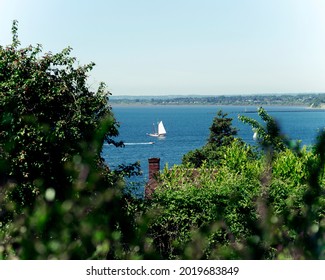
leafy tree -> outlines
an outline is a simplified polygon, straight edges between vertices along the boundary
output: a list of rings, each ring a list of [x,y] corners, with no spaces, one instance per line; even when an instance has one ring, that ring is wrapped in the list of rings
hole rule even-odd
[[[87,85],[88,72],[92,70],[94,64],[92,63],[82,66],[76,64],[76,58],[70,56],[71,48],[66,48],[62,52],[55,54],[50,53],[42,54],[41,46],[23,48],[19,49],[19,44],[17,33],[17,22],[15,21],[12,28],[13,36],[13,43],[6,47],[0,47],[0,146],[2,167],[2,177],[14,182],[17,186],[12,195],[20,205],[31,204],[37,193],[45,191],[41,186],[52,187],[56,192],[57,197],[63,197],[70,190],[66,186],[70,184],[70,177],[65,175],[65,164],[86,150],[95,153],[98,166],[103,165],[100,155],[103,141],[119,145],[111,138],[118,135],[118,126],[115,120],[108,102],[109,93],[105,90],[105,85],[101,84],[95,93]],[[101,138],[99,142],[93,142],[94,134]]]
[[[0,205],[0,259],[57,259],[126,258],[128,252],[132,250],[132,242],[136,242],[131,223],[132,219],[127,213],[125,205],[127,201],[123,194],[124,183],[121,176],[135,173],[137,165],[125,166],[116,171],[108,168],[100,155],[104,142],[118,146],[123,143],[113,141],[118,132],[118,126],[108,102],[109,93],[101,83],[97,91],[92,91],[87,84],[87,78],[94,65],[93,63],[82,66],[78,65],[75,58],[70,56],[71,47],[56,54],[42,52],[41,46],[21,48],[17,33],[17,21],[12,26],[13,43],[7,47],[0,46]]]

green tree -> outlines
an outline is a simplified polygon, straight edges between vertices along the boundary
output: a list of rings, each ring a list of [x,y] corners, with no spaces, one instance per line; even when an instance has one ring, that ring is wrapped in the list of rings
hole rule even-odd
[[[229,115],[226,113],[224,113],[220,110],[219,110],[210,128],[210,134],[208,139],[208,143],[213,145],[217,147],[229,145],[234,139],[235,138],[233,137],[237,135],[237,130],[236,128],[232,126],[232,118],[226,117]]]
[[[76,64],[76,58],[70,56],[71,48],[66,48],[62,52],[55,54],[50,53],[42,54],[41,46],[20,48],[17,33],[17,22],[14,22],[12,30],[13,34],[13,43],[6,47],[0,47],[0,145],[2,168],[2,177],[14,182],[18,187],[12,193],[19,205],[31,204],[37,192],[44,192],[41,186],[51,187],[55,190],[58,197],[62,197],[70,190],[66,186],[71,183],[69,176],[63,176],[66,163],[72,160],[74,156],[79,155],[86,150],[96,154],[96,160],[99,166],[104,164],[100,157],[103,142],[118,144],[113,139],[118,133],[118,127],[108,103],[109,92],[105,90],[105,85],[101,83],[96,93],[87,86],[87,78],[94,65],[93,63],[81,66]],[[99,142],[93,142],[94,134],[101,138]]]
[[[125,205],[127,201],[123,194],[124,185],[122,176],[135,172],[137,165],[125,166],[118,170],[110,170],[100,156],[104,142],[118,146],[123,144],[114,140],[118,133],[118,126],[108,102],[109,93],[101,83],[97,91],[92,91],[87,83],[88,73],[93,69],[93,63],[82,66],[77,64],[76,58],[70,56],[71,47],[56,54],[42,52],[41,46],[21,48],[17,33],[17,21],[12,26],[13,43],[7,47],[0,46],[0,181],[0,259],[58,259],[117,258],[123,256],[132,249],[132,242],[136,242],[132,230],[131,217],[127,214]]]
[[[220,151],[222,147],[225,147],[233,142],[237,133],[237,129],[232,126],[232,118],[227,117],[228,115],[220,110],[217,113],[217,114],[213,120],[212,124],[210,128],[210,134],[206,144],[201,148],[191,151],[183,156],[182,162],[185,164],[190,164],[195,167],[199,167],[206,161],[214,164],[218,162],[220,158]]]

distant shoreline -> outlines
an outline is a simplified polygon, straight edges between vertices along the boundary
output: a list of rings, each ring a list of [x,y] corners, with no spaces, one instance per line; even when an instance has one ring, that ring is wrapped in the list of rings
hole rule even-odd
[[[287,105],[289,104],[283,105],[276,104],[258,105],[249,105],[245,104],[241,105],[235,104],[236,105],[228,104],[225,105],[221,104],[155,104],[145,103],[141,104],[127,103],[119,104],[121,103],[111,103],[109,104],[113,107],[151,107],[158,106],[162,107],[166,106],[173,107],[185,107],[187,106],[192,107],[207,106],[212,107],[210,106],[235,107],[245,107],[243,106],[252,107],[256,107],[256,108],[265,106],[272,107],[296,107],[314,110],[324,110],[325,108],[320,108],[311,107],[303,105]]]
[[[209,106],[253,106],[257,107],[264,106],[302,107],[312,109],[325,110],[325,93],[321,94],[303,94],[291,95],[287,94],[279,95],[245,95],[223,96],[119,96],[114,96],[110,97],[110,105],[113,106],[125,107],[136,106]]]
[[[298,108],[295,110],[290,110],[290,112],[300,112],[298,111],[305,112],[311,111],[315,112],[319,111],[321,112],[325,111],[325,107],[319,108],[312,107],[301,105],[268,105],[256,105],[258,106],[250,105],[215,105],[211,104],[195,105],[188,104],[176,105],[172,105],[150,104],[111,104],[112,109],[113,108],[137,108],[144,107],[142,108],[157,107],[214,107],[218,108],[223,107],[245,107],[245,106],[249,107],[247,111],[243,111],[243,113],[248,113],[246,114],[258,112],[257,111],[259,107],[262,107],[266,108],[269,107],[278,107],[279,109],[274,111],[273,109],[272,112],[282,112],[280,111],[286,112],[286,110],[281,110],[280,107],[286,108],[290,107],[294,108]]]

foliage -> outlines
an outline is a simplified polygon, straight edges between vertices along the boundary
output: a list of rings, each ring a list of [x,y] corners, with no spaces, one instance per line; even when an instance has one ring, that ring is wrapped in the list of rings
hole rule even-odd
[[[214,119],[212,124],[210,128],[210,135],[208,141],[208,143],[215,145],[218,147],[223,146],[225,146],[231,143],[234,138],[235,135],[237,135],[237,129],[233,127],[232,128],[231,122],[232,124],[232,118],[227,118],[227,113],[223,113],[220,109],[217,113],[217,115]]]
[[[72,49],[68,48],[57,54],[48,53],[42,54],[41,46],[21,48],[17,33],[17,22],[13,22],[13,43],[6,47],[0,47],[0,153],[0,259],[62,259],[119,258],[131,250],[132,228],[126,210],[126,199],[123,195],[123,176],[136,173],[138,165],[125,166],[116,171],[108,169],[100,155],[104,141],[117,146],[123,144],[114,141],[114,137],[118,134],[118,126],[108,103],[109,94],[102,83],[95,93],[87,86],[87,77],[94,65],[93,63],[83,66],[76,65],[76,58],[69,56]],[[122,248],[124,244],[129,244],[128,249]]]
[[[98,155],[95,160],[100,161],[101,145],[103,141],[114,142],[112,138],[118,134],[117,124],[108,105],[108,93],[105,89],[105,85],[101,84],[96,92],[90,91],[86,84],[88,72],[94,67],[93,63],[83,66],[74,66],[77,59],[69,56],[72,49],[68,48],[57,54],[48,53],[42,56],[41,45],[19,49],[19,42],[17,36],[17,22],[13,26],[13,43],[9,46],[0,48],[0,119],[0,139],[1,161],[6,162],[4,175],[18,186],[13,192],[14,200],[23,206],[31,204],[37,193],[42,192],[41,186],[52,187],[56,192],[58,197],[62,197],[70,190],[64,186],[71,183],[68,176],[63,176],[65,163],[71,161],[73,156],[79,154],[84,150],[90,150]],[[92,142],[95,134],[101,139],[97,142]]]
[[[255,173],[261,171],[261,164],[252,159],[250,148],[246,145],[244,153],[241,142],[237,140],[223,150],[223,158],[220,165],[211,166],[206,163],[198,168],[193,168],[189,165],[174,166],[171,170],[165,169],[160,178],[160,186],[153,197],[151,207],[158,210],[159,214],[150,226],[150,235],[165,258],[220,258],[216,252],[222,247],[230,244],[230,239],[248,237],[250,233],[248,224],[255,222],[257,217],[252,203],[258,195],[259,180]],[[193,250],[193,235],[203,239],[194,242],[203,242],[197,250]],[[238,167],[236,162],[239,148],[241,152],[240,169],[234,169],[233,162]],[[232,163],[227,166],[227,162]]]
[[[264,108],[260,107],[258,110],[258,114],[266,125],[264,126],[257,121],[251,118],[244,116],[240,116],[238,117],[242,122],[250,124],[254,132],[257,136],[258,140],[262,146],[262,147],[267,148],[265,147],[271,148],[276,151],[281,151],[285,150],[286,146],[287,140],[281,133],[279,127],[274,118],[273,118],[266,112]]]
[[[206,144],[201,148],[190,152],[183,156],[182,162],[185,164],[190,164],[196,167],[200,167],[203,163],[207,161],[211,163],[219,161],[220,157],[219,149],[224,146],[228,145],[234,140],[234,136],[237,135],[237,129],[232,126],[232,118],[228,118],[226,113],[223,113],[220,109],[216,116],[213,120],[212,124],[210,128],[210,134]]]
[[[252,147],[245,145],[239,140],[234,140],[230,145],[219,147],[219,161],[213,163],[206,161],[198,168],[188,165],[175,166],[171,170],[165,169],[160,178],[159,187],[146,211],[150,212],[155,208],[157,212],[149,226],[148,233],[164,258],[175,259],[304,259],[325,259],[325,201],[323,197],[324,191],[324,149],[325,133],[323,132],[319,139],[314,151],[308,151],[304,148],[298,151],[287,148],[276,124],[268,118],[265,111],[260,111],[267,124],[265,128],[258,124],[267,141],[262,142],[266,151],[270,151],[270,144],[276,152],[261,154]]]

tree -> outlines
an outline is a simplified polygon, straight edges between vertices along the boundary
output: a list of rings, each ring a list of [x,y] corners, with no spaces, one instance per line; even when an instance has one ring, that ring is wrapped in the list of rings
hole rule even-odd
[[[40,259],[57,258],[62,259],[115,258],[122,255],[130,244],[134,237],[131,224],[125,209],[126,199],[123,195],[123,186],[122,175],[134,174],[136,165],[126,166],[117,170],[110,170],[101,157],[101,153],[104,142],[118,146],[123,144],[114,140],[118,133],[118,126],[108,102],[110,94],[102,82],[95,92],[87,84],[88,74],[95,64],[78,65],[75,57],[70,56],[71,48],[67,48],[58,54],[47,53],[43,54],[41,46],[21,48],[17,33],[17,21],[14,21],[12,29],[13,41],[10,46],[0,47],[0,192],[0,258]]]
[[[212,124],[210,128],[210,135],[208,139],[208,143],[217,146],[215,147],[225,146],[229,144],[234,140],[234,136],[238,135],[237,134],[237,129],[232,126],[232,118],[227,117],[228,113],[223,113],[222,110],[219,110],[216,117],[214,119]]]
[[[210,128],[210,134],[206,144],[201,148],[190,152],[183,156],[182,162],[185,164],[191,164],[195,167],[200,167],[205,161],[217,163],[220,157],[219,152],[221,148],[226,146],[232,143],[235,138],[237,134],[237,129],[232,126],[232,118],[227,117],[227,113],[223,113],[220,109],[217,114],[213,120],[212,124]]]
[[[68,186],[72,177],[64,176],[66,164],[85,151],[95,153],[98,166],[104,164],[99,155],[104,141],[118,145],[112,138],[118,134],[118,126],[108,103],[109,92],[105,88],[105,84],[101,84],[96,92],[92,91],[87,84],[88,72],[92,70],[94,63],[81,66],[76,64],[76,57],[70,57],[71,48],[67,48],[56,54],[48,53],[42,54],[42,49],[40,45],[21,48],[17,33],[17,21],[15,21],[12,28],[13,38],[12,44],[6,47],[0,47],[0,145],[2,168],[1,176],[15,183],[17,187],[12,194],[15,200],[21,205],[32,203],[37,193],[44,192],[42,186],[53,188],[56,192],[57,197],[63,197],[69,190]],[[94,142],[94,135],[98,136],[100,141]]]

